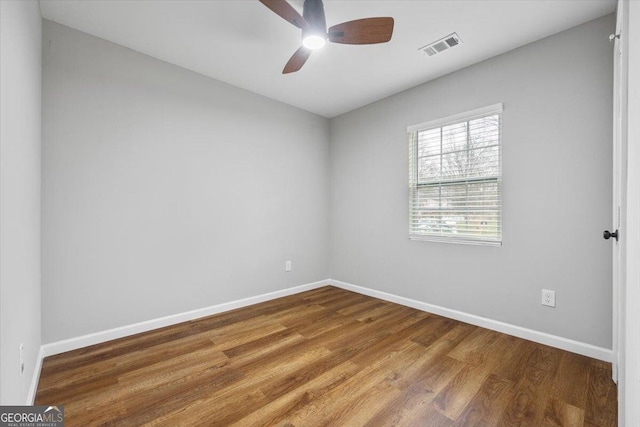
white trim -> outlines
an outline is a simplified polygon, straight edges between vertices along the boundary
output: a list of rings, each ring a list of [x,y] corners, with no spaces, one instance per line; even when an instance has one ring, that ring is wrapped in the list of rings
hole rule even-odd
[[[503,103],[499,103],[468,111],[452,115],[446,117],[425,122],[413,125],[407,126],[407,132],[412,133],[424,129],[446,125],[458,121],[471,119],[475,117],[491,113],[501,113],[503,110]]]
[[[328,282],[332,285],[344,289],[413,308],[453,319],[535,342],[608,362],[612,361],[612,351],[608,349],[530,329],[483,317],[399,296],[335,280],[329,278]]]
[[[626,38],[627,44],[625,50],[628,60],[628,108],[625,113],[627,132],[627,177],[626,232],[621,237],[626,240],[626,282],[622,298],[625,302],[623,322],[624,326],[622,338],[624,355],[624,368],[619,389],[619,398],[623,400],[623,405],[619,413],[619,426],[635,427],[640,425],[640,357],[640,266],[638,262],[640,255],[640,124],[637,119],[640,115],[640,2],[625,0],[627,32]]]
[[[416,241],[436,242],[441,243],[462,244],[466,245],[487,246],[501,247],[503,243],[501,240],[489,240],[473,239],[468,237],[464,237],[458,238],[451,236],[444,237],[427,235],[409,234],[409,240]]]
[[[611,350],[572,340],[474,315],[415,300],[331,279],[328,279],[286,289],[190,311],[78,337],[42,345],[39,352],[28,397],[28,405],[32,404],[35,397],[43,359],[49,356],[97,344],[151,330],[184,322],[275,299],[330,285],[365,295],[399,304],[489,329],[608,362],[611,362],[612,354]]]
[[[42,364],[44,357],[44,351],[43,346],[41,346],[38,353],[28,394],[27,399],[26,405],[30,406],[34,404],[36,394],[42,366]]]
[[[328,285],[328,280],[323,280],[286,289],[228,302],[190,311],[141,322],[130,325],[115,328],[82,336],[46,344],[41,347],[41,357],[45,357],[97,344],[124,337],[196,319],[271,300],[299,293]]]
[[[618,231],[619,235],[625,235],[626,212],[621,211],[624,205],[625,195],[623,195],[626,173],[626,168],[623,150],[623,140],[624,136],[623,125],[627,101],[627,78],[624,64],[626,60],[627,29],[624,20],[624,8],[618,5],[615,33],[622,36],[614,39],[614,45],[612,62],[614,71],[613,76],[612,149],[612,218],[611,227]],[[624,287],[624,276],[622,272],[624,264],[625,239],[616,240],[611,242],[612,246],[611,256],[612,262],[612,380],[618,384],[620,355],[619,353],[620,333],[622,309],[624,302],[621,291]]]

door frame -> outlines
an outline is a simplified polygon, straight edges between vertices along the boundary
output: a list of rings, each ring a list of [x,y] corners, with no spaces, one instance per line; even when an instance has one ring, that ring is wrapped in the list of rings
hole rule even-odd
[[[623,116],[626,109],[626,86],[624,61],[625,57],[624,48],[626,37],[626,26],[624,22],[625,17],[623,0],[619,0],[616,15],[616,26],[613,41],[614,46],[613,67],[613,166],[612,171],[613,175],[612,192],[612,224],[613,230],[618,230],[618,235],[622,236],[624,232],[623,212],[626,170],[624,163],[624,143]],[[621,330],[622,317],[624,313],[623,301],[624,275],[622,270],[624,262],[623,257],[623,245],[619,238],[613,241],[612,257],[612,380],[618,384],[619,373]]]

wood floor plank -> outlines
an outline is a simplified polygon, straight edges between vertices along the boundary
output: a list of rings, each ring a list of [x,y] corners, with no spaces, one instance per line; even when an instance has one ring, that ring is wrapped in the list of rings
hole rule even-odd
[[[345,382],[364,368],[349,362],[345,362],[328,370],[304,385],[304,387],[299,387],[291,390],[287,393],[282,395],[263,407],[255,411],[250,413],[245,417],[238,421],[233,425],[237,427],[248,426],[270,426],[291,424],[284,421],[302,409],[314,404],[321,396]]]
[[[109,372],[86,377],[82,380],[72,381],[77,376],[70,376],[70,381],[62,380],[52,386],[40,389],[38,398],[47,401],[57,401],[66,400],[67,397],[80,394],[85,398],[95,395],[104,396],[109,389],[119,391],[122,385],[130,383],[141,385],[158,378],[160,383],[166,381],[167,373],[183,367],[199,367],[202,361],[206,361],[206,367],[226,360],[225,355],[213,348],[213,343],[209,342],[208,344],[196,347],[190,347],[187,351],[175,354],[171,357],[161,358],[149,357],[149,363],[133,363],[124,365],[119,370],[117,365]],[[95,384],[102,384],[98,389]]]
[[[98,425],[120,419],[125,419],[132,424],[136,424],[135,417],[141,414],[150,414],[151,418],[156,418],[168,412],[179,410],[202,395],[208,394],[242,380],[243,376],[240,372],[217,366],[205,366],[192,367],[167,374],[162,378],[140,382],[128,387],[124,386],[107,390],[100,395],[85,396],[79,395],[75,400],[64,403],[65,409],[65,424],[74,425]]]
[[[433,405],[429,397],[417,392],[411,399],[405,403],[408,406],[401,408],[401,412],[395,414],[395,417],[379,425],[377,418],[375,418],[365,425],[373,427],[384,425],[382,426],[390,425],[400,427],[413,427],[418,426],[441,427],[447,427],[452,426],[453,421],[437,410]]]
[[[298,426],[346,425],[341,422],[351,416],[353,411],[359,411],[368,409],[362,407],[361,403],[365,394],[370,392],[390,375],[394,367],[394,359],[402,359],[403,353],[410,350],[411,343],[407,342],[406,347],[397,351],[387,353],[380,356],[379,360],[369,365],[337,387],[329,391],[315,401],[314,405],[307,407],[291,416],[288,420],[291,424]]]
[[[440,391],[442,387],[437,387],[442,381],[442,376],[451,373],[455,368],[455,373],[448,377],[446,383],[450,382],[454,375],[458,373],[464,366],[463,362],[457,363],[449,363],[456,361],[445,355],[467,336],[470,329],[461,325],[457,325],[433,343],[427,348],[422,351],[421,357],[411,364],[403,367],[401,374],[396,378],[394,378],[394,383],[397,388],[402,389],[408,388],[415,384],[424,384],[426,389]]]
[[[353,318],[357,318],[357,315],[361,314],[373,309],[388,305],[385,302],[372,298],[359,303],[357,303],[351,306],[347,307],[337,310],[337,312],[343,315],[348,316],[356,316]]]
[[[399,346],[402,347],[416,334],[418,334],[425,320],[417,316],[408,315],[395,322],[394,329],[387,329],[390,333],[382,338],[374,342],[363,351],[357,354],[353,354],[351,360],[357,364],[366,365],[378,359],[380,354],[384,354],[386,352],[395,351]],[[340,347],[333,347],[338,348],[344,347],[344,343],[339,343]],[[418,350],[423,353],[423,349]]]
[[[349,298],[354,294],[350,292],[347,293],[340,289],[331,287],[327,287],[322,290],[316,293],[310,292],[302,296],[303,300],[307,303],[320,304],[326,303],[344,298]]]
[[[298,319],[313,315],[315,313],[319,314],[326,313],[327,310],[321,305],[315,304],[306,304],[308,305],[303,305],[291,307],[285,310],[268,315],[269,320],[276,322],[282,325],[286,325],[288,321],[289,322],[294,321]]]
[[[604,427],[613,426],[617,425],[617,405],[611,405],[610,401],[615,399],[615,389],[612,385],[611,380],[611,370],[610,365],[599,361],[591,360],[589,374],[589,378],[587,394],[587,402],[585,412],[585,424],[596,425]]]
[[[342,315],[338,313],[330,313],[325,316],[315,318],[310,316],[290,327],[290,329],[294,330],[301,335],[309,339],[321,335],[334,329],[358,325],[360,322],[350,317]]]
[[[467,364],[436,397],[433,402],[434,406],[444,415],[452,420],[456,420],[478,391],[487,380],[490,374],[490,369],[485,365],[471,364]]]
[[[536,344],[532,342],[511,337],[513,339],[509,351],[501,357],[501,363],[496,365],[493,371],[498,377],[510,380],[516,382],[523,376],[529,360],[536,349]]]
[[[134,370],[140,367],[146,366],[205,348],[213,346],[213,342],[205,337],[194,339],[188,338],[174,341],[173,345],[157,346],[139,349],[125,356],[111,358],[103,362],[97,362],[76,368],[71,374],[66,371],[58,371],[46,376],[39,386],[42,391],[47,391],[52,388],[71,385],[75,388],[81,386],[84,382],[99,380],[103,378],[116,377],[122,373]]]
[[[430,418],[428,423],[422,425],[437,425],[438,423],[446,425],[450,425],[451,421],[430,405],[432,401],[438,391],[431,388],[420,383],[416,383],[402,390],[398,396],[389,402],[369,419],[365,425],[373,427],[390,425],[395,426],[408,426],[419,425],[417,420],[421,419]]]
[[[190,324],[186,323],[181,327],[176,326],[168,327],[115,340],[103,344],[99,344],[71,351],[57,355],[46,357],[47,363],[43,365],[42,372],[46,375],[50,371],[58,371],[72,368],[76,369],[80,367],[95,363],[107,361],[115,357],[126,355],[142,347],[151,347],[171,342],[191,335],[200,331],[193,331]]]
[[[494,426],[498,424],[503,412],[513,395],[514,384],[509,380],[499,378],[495,374],[491,374],[483,384],[478,392],[469,403],[453,425],[457,427],[473,427]]]
[[[213,341],[218,349],[223,350],[231,348],[251,341],[269,334],[285,330],[286,327],[265,317],[261,317],[258,319],[252,319],[243,323],[241,327],[232,329],[227,327],[206,332],[206,335],[210,337]]]
[[[273,401],[284,395],[302,387],[308,387],[307,384],[312,382],[316,378],[338,366],[343,364],[348,361],[351,365],[355,364],[350,360],[351,354],[345,350],[341,352],[333,352],[326,356],[304,366],[286,376],[281,377],[270,383],[262,390],[265,395]]]
[[[369,336],[365,339],[358,339],[350,338],[350,346],[342,345],[328,357],[321,359],[314,363],[306,366],[279,381],[270,384],[269,389],[262,391],[270,398],[274,399],[300,386],[329,369],[347,360],[360,365],[365,365],[372,362],[362,355],[380,355],[383,351],[393,351],[392,343],[398,343],[419,329],[418,325],[425,315],[418,313],[412,313],[396,324],[396,327],[407,326],[398,333],[388,335],[381,339],[375,336]]]
[[[561,401],[579,408],[584,408],[587,395],[589,379],[590,361],[588,357],[573,353],[565,352],[562,355],[559,367],[555,379],[553,389],[553,396]]]
[[[550,399],[550,400],[547,406],[544,420],[546,426],[569,427],[582,427],[584,423],[584,410],[555,399]]]
[[[615,426],[617,414],[616,393],[609,364],[385,301],[328,286],[45,358],[35,401],[37,405],[65,405],[66,426],[122,425],[257,426],[445,426]]]
[[[413,338],[414,341],[428,348],[432,343],[440,338],[444,334],[450,330],[457,322],[451,319],[448,319],[440,316],[432,315],[429,319],[428,323],[426,324],[421,332],[417,337]]]
[[[153,421],[154,425],[176,425],[181,423],[187,425],[196,425],[202,420],[207,420],[209,425],[215,425],[226,426],[242,418],[246,410],[250,412],[266,405],[268,401],[260,389],[267,383],[286,375],[307,363],[311,363],[330,353],[326,349],[318,348],[303,354],[292,354],[287,360],[282,363],[273,362],[271,366],[257,369],[255,365],[236,370],[230,364],[229,369],[241,372],[244,381],[231,383],[226,387],[220,387],[181,406],[179,411],[174,411],[159,417]],[[135,419],[135,425],[142,421],[147,422],[151,420]]]
[[[332,417],[328,420],[323,420],[317,425],[322,426],[326,425],[343,426],[361,426],[366,424],[371,418],[391,401],[398,397],[402,392],[395,388],[387,381],[382,380],[368,388],[367,392],[360,395],[349,404],[339,410],[332,411]]]
[[[469,364],[482,364],[489,355],[489,353],[496,342],[501,336],[503,335],[497,332],[481,328],[477,328],[450,352],[448,355],[453,358]]]
[[[544,417],[548,399],[552,391],[553,378],[559,364],[561,352],[542,345],[536,344],[529,356],[521,378],[517,384],[514,396],[507,407],[499,425],[539,426],[544,424]]]
[[[352,293],[352,294],[344,296],[335,300],[326,302],[322,302],[320,305],[329,311],[336,311],[367,301],[371,298],[360,294]]]

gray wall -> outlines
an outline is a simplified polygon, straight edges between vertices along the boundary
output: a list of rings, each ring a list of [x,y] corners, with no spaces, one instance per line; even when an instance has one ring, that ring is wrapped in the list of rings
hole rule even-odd
[[[41,40],[42,22],[37,1],[0,1],[0,225],[0,405],[25,404],[41,342],[40,223],[41,172],[40,168],[41,142]],[[19,344],[24,343],[25,372],[20,376]]]
[[[612,147],[612,46],[606,37],[616,28],[612,14],[467,68],[331,120],[330,266],[332,278],[611,349],[611,243],[601,239],[602,230],[611,226]],[[408,167],[406,126],[497,103],[503,102],[503,247],[471,246],[408,240]],[[557,290],[557,309],[540,306],[541,288]]]
[[[325,119],[180,68],[49,21],[44,21],[43,116],[43,339],[46,343],[286,288],[327,278],[329,123]],[[286,259],[294,261],[292,273],[283,272]]]
[[[604,347],[611,347],[611,244],[601,239],[601,231],[610,226],[612,49],[607,39],[615,24],[610,15],[489,60],[329,121],[51,22],[44,22],[43,141],[43,342],[51,342],[324,279],[328,277]],[[500,248],[408,241],[407,156],[406,126],[503,101],[504,245]],[[557,290],[557,309],[540,306],[541,288]],[[294,272],[284,273],[284,260],[293,259]]]

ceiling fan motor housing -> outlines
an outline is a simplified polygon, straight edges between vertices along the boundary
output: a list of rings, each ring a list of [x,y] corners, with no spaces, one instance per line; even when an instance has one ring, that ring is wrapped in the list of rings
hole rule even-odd
[[[326,38],[327,29],[326,28],[326,22],[323,3],[322,0],[305,0],[303,7],[303,17],[308,24],[307,28],[302,30],[302,38],[312,35]]]

